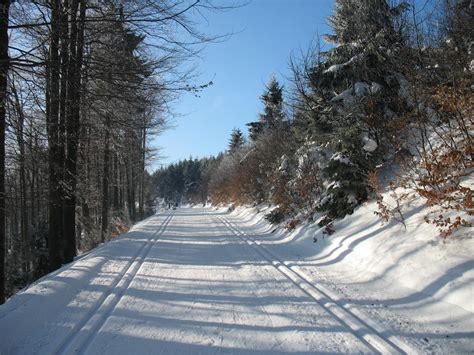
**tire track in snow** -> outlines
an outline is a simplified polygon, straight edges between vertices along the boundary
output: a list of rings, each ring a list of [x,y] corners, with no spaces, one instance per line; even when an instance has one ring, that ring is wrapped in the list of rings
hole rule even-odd
[[[265,309],[265,305],[260,301],[259,302],[258,289],[255,283],[251,283],[252,290],[259,308],[265,316],[269,321],[271,327],[274,328],[275,326],[274,320],[272,315]],[[277,347],[282,351],[284,351],[283,345],[287,339],[286,338],[282,341],[275,336],[275,343],[273,347],[269,351],[276,351]],[[215,226],[223,224],[219,216],[212,216],[212,221]],[[232,234],[235,234],[228,226],[224,224],[227,230],[230,230]],[[239,244],[243,245],[245,247],[246,243],[242,239]],[[233,313],[234,321],[236,323],[235,314],[237,313]]]
[[[0,320],[12,313],[17,309],[27,303],[31,298],[36,297],[34,293],[27,295],[24,293],[46,279],[54,282],[59,277],[67,277],[75,272],[74,268],[77,261],[84,261],[97,255],[108,243],[104,243],[95,248],[75,257],[73,261],[46,275],[29,284],[25,289],[16,294],[13,303],[6,303],[4,306],[4,311],[0,313]],[[153,215],[147,219],[149,220],[142,221],[141,227],[147,226],[149,224],[154,221]],[[113,243],[119,241],[118,239],[110,242]],[[99,260],[95,266],[101,263]],[[17,301],[20,296],[21,300]]]
[[[265,305],[260,301],[258,286],[257,288],[258,282],[253,282],[248,284],[250,288],[251,286],[252,294],[255,298],[258,307],[267,320],[266,324],[274,329],[275,326],[273,316],[265,309]],[[253,319],[245,319],[238,311],[232,310],[232,318],[233,323],[238,324],[245,324],[245,322],[251,323]],[[218,217],[214,215],[208,217],[211,229],[217,228],[218,226],[222,226],[222,223]],[[274,347],[270,350],[271,352],[276,351],[276,348],[280,348],[280,350],[284,352],[283,343],[278,337],[275,337],[275,343]],[[212,278],[208,270],[205,275],[207,281],[209,281],[208,288],[211,293],[214,292],[211,285],[214,278]],[[217,346],[222,346],[223,340],[223,333],[219,333],[220,341],[220,345]],[[239,244],[246,248],[246,242],[237,240]],[[226,323],[227,320],[225,318],[221,318],[221,323]],[[231,336],[231,329],[227,335]],[[233,235],[229,235],[229,239],[233,237]],[[226,226],[225,226],[228,231],[230,229]]]
[[[153,245],[165,231],[174,216],[170,213],[162,223],[154,234],[146,240],[126,265],[123,270],[106,292],[101,296],[95,306],[91,308],[80,322],[76,323],[70,331],[68,336],[61,342],[53,353],[56,354],[72,354],[81,353],[86,349],[102,326],[113,311],[125,292],[128,288],[150,251]]]
[[[256,241],[247,234],[235,226],[224,217],[218,216],[222,223],[235,235],[243,240],[281,273],[306,294],[314,300],[345,327],[349,328],[350,332],[372,350],[376,352],[393,354],[397,353],[405,354],[414,352],[411,348],[388,331],[372,320],[366,319],[361,319],[361,314],[355,312],[348,307],[339,304],[333,297],[309,280],[298,268],[291,264],[280,259],[277,255],[266,248],[258,241]]]

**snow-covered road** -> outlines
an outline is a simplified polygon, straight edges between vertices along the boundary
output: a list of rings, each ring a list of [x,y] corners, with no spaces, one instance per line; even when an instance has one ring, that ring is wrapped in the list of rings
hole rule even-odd
[[[338,303],[336,298],[313,282],[295,265],[286,261],[258,240],[258,236],[239,225],[238,219],[211,209],[182,209],[157,214],[138,225],[132,231],[78,259],[73,263],[44,278],[6,303],[0,310],[0,354],[68,354],[73,353],[96,354],[172,354],[219,353],[272,354],[293,352],[304,353],[402,353],[411,351],[401,340],[372,320]]]

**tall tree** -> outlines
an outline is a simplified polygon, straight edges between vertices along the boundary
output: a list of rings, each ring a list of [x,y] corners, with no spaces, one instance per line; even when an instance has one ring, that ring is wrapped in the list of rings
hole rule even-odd
[[[228,149],[229,153],[232,154],[234,153],[244,145],[245,141],[245,139],[243,133],[240,129],[236,128],[234,128],[231,134],[231,136],[229,140]]]
[[[458,72],[462,72],[465,68],[474,73],[474,29],[472,25],[474,18],[474,3],[469,0],[444,0],[444,23],[442,29],[445,53],[448,62],[460,69]]]
[[[60,73],[61,69],[60,48],[61,19],[62,5],[60,0],[51,0],[50,4],[51,8],[51,30],[47,71],[46,104],[46,119],[48,135],[49,180],[49,204],[48,241],[50,270],[54,270],[60,267],[64,260],[63,248],[64,244],[63,237],[63,187],[62,174],[64,150],[62,135],[60,127]]]
[[[27,203],[26,169],[26,157],[25,132],[26,118],[14,80],[11,80],[10,87],[11,94],[14,108],[12,116],[16,116],[16,121],[13,128],[14,129],[18,147],[19,180],[20,196],[20,221],[21,239],[22,243],[21,247],[22,251],[22,269],[24,274],[27,275],[29,271],[30,257],[30,250],[29,227]]]
[[[400,62],[398,56],[406,47],[405,39],[395,26],[395,20],[408,6],[403,2],[391,8],[387,0],[336,0],[334,14],[328,19],[334,32],[325,36],[326,40],[336,45],[327,51],[317,53],[314,59],[304,60],[308,67],[295,74],[295,82],[305,75],[308,86],[300,85],[298,96],[299,114],[298,121],[307,120],[302,126],[307,131],[303,134],[322,146],[326,152],[327,160],[322,171],[328,187],[320,208],[328,213],[328,221],[352,212],[356,205],[367,198],[367,174],[379,163],[383,154],[393,146],[390,140],[399,134],[398,116],[392,114],[399,111],[400,104],[398,88],[403,87]]]
[[[5,198],[5,140],[6,118],[7,86],[7,81],[9,66],[8,43],[9,45],[8,30],[9,16],[10,0],[1,0],[0,3],[0,304],[4,303],[5,299],[5,244],[6,240],[5,235]]]
[[[266,86],[264,94],[260,98],[260,99],[264,106],[264,110],[259,116],[259,120],[257,121],[248,123],[249,131],[249,136],[253,141],[257,140],[260,135],[266,131],[281,128],[284,120],[283,105],[283,87],[280,85],[275,76],[272,77]]]
[[[86,0],[72,0],[69,5],[68,34],[68,58],[65,64],[67,68],[66,106],[66,126],[65,128],[66,140],[65,172],[64,177],[66,189],[63,221],[64,225],[65,249],[65,262],[71,262],[76,254],[76,230],[77,176],[77,158],[80,133],[80,115],[81,102],[83,95],[81,91],[82,87],[82,74],[84,43],[85,20],[86,8]]]

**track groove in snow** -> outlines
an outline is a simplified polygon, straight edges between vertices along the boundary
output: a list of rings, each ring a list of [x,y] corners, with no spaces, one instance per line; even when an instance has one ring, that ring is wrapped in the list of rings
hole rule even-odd
[[[359,339],[375,351],[383,353],[410,353],[414,351],[400,340],[393,335],[386,329],[384,329],[373,320],[363,320],[361,313],[356,314],[349,309],[341,305],[333,298],[316,285],[308,280],[308,277],[303,274],[300,270],[289,263],[281,260],[277,255],[266,248],[258,241],[256,241],[225,218],[218,216],[223,224],[237,236],[243,239],[248,245],[256,250],[259,254],[279,271],[289,279],[299,288],[313,299],[344,326],[348,327]]]
[[[64,339],[59,345],[58,349],[53,352],[56,354],[64,354],[84,353],[88,345],[103,325],[118,303],[142,265],[153,245],[164,232],[166,228],[173,218],[173,214],[169,214],[154,234],[141,246],[110,288],[108,292],[104,293],[95,306],[88,312],[84,318],[73,327],[69,336]]]
[[[307,247],[310,256],[314,244],[291,244],[289,240],[279,244],[278,236],[269,232],[271,226],[260,224],[255,219],[210,208],[181,208],[175,211],[160,213],[137,225],[129,232],[81,257],[74,262],[43,278],[11,299],[0,308],[0,354],[114,354],[238,354],[267,355],[330,353],[406,353],[427,352],[438,349],[423,339],[424,333],[414,326],[400,333],[394,308],[382,308],[379,313],[356,308],[351,296],[340,292],[330,284],[325,287],[325,270],[298,262],[311,260],[300,248]],[[414,337],[423,343],[409,341]]]

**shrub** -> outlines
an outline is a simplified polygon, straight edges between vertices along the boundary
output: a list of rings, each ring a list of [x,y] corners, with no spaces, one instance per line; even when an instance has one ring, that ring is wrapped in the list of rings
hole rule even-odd
[[[284,213],[277,208],[278,209],[275,209],[269,213],[265,215],[265,219],[272,224],[278,224],[282,222],[285,217]]]

